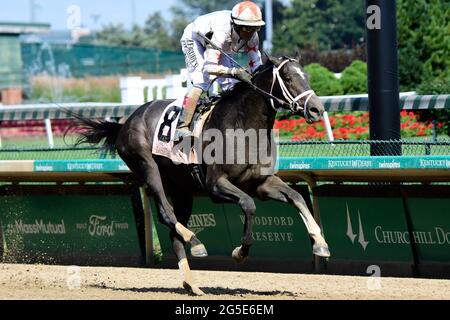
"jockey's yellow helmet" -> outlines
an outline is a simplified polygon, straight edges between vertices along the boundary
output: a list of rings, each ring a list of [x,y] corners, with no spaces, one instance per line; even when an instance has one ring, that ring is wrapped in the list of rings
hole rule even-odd
[[[258,27],[265,25],[265,23],[262,18],[262,13],[259,7],[254,3],[250,1],[244,1],[235,5],[232,10],[231,17],[234,24],[244,26],[253,26]]]

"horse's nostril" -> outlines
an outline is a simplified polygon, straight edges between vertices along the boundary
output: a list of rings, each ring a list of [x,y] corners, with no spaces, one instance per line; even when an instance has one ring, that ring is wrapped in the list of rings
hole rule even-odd
[[[321,114],[321,111],[316,107],[311,107],[309,111],[311,115],[318,116],[322,115]]]
[[[323,115],[323,110],[320,108],[313,106],[311,106],[308,110],[309,117],[310,117],[312,121],[318,121],[322,119]]]

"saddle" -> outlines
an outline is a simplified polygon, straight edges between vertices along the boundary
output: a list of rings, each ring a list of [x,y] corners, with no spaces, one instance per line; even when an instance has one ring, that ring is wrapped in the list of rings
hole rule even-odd
[[[188,164],[200,164],[193,144],[190,152],[185,151],[183,152],[177,147],[179,143],[175,144],[173,140],[182,109],[182,104],[184,96],[174,101],[167,106],[162,113],[158,122],[153,139],[152,154],[166,157],[170,159],[175,163]],[[190,127],[191,132],[194,139],[200,137],[203,127],[215,105],[216,105],[221,96],[214,96],[200,99],[193,117]]]
[[[202,116],[211,111],[217,102],[220,98],[220,96],[214,96],[210,97],[206,96],[208,97],[201,98],[198,103],[189,128],[194,134],[194,130],[196,127],[197,123],[201,120]],[[208,118],[204,119],[206,121],[207,119]],[[203,129],[203,124],[202,127]]]
[[[184,139],[179,143],[175,143],[173,140],[182,109],[183,97],[176,100],[167,106],[162,113],[158,122],[153,139],[152,150],[153,154],[168,158],[173,162],[177,164],[183,164],[187,165],[196,184],[197,189],[201,190],[205,190],[205,179],[201,165],[201,157],[199,159],[195,145],[192,141],[200,137],[205,123],[220,97],[221,96],[213,96],[200,99],[190,125],[193,139],[188,139],[187,147],[179,147],[184,144]]]

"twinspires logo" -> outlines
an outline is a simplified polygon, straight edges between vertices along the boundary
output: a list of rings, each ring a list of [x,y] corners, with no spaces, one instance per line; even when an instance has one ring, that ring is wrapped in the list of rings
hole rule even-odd
[[[23,220],[15,220],[13,224],[8,224],[6,228],[6,234],[56,234],[54,235],[61,234],[66,234],[66,230],[64,220],[61,220],[61,223],[55,223],[49,222],[45,223],[42,219],[38,221],[36,218],[35,223],[31,224],[23,223]]]

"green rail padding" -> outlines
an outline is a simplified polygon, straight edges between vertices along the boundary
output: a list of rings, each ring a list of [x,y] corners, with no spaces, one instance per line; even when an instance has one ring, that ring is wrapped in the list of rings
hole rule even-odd
[[[329,244],[332,254],[331,263],[336,260],[403,262],[413,263],[412,252],[408,237],[408,232],[403,205],[401,197],[395,198],[369,196],[365,197],[355,197],[350,194],[346,196],[337,197],[329,196],[319,196],[319,202],[320,214],[325,237]]]
[[[450,169],[450,156],[425,156],[403,157],[387,156],[385,157],[330,157],[308,158],[293,158],[283,157],[279,159],[278,170],[359,170],[414,169]]]
[[[434,198],[414,197],[407,197],[407,204],[413,229],[413,236],[416,244],[419,263],[450,263],[450,198],[440,197],[437,193]]]
[[[253,242],[250,255],[253,259],[301,261],[312,261],[312,249],[307,231],[298,211],[293,205],[272,201],[262,201],[255,199],[256,213],[252,234]],[[232,250],[241,245],[245,218],[241,209],[238,204],[216,204],[208,197],[203,195],[194,198],[192,215],[187,225],[206,246],[209,256],[230,259]],[[163,253],[173,254],[172,246],[169,240],[169,228],[157,222],[156,226]],[[298,187],[306,201],[310,204],[307,187]],[[156,215],[156,208],[152,200],[152,212]]]
[[[450,156],[430,156],[396,157],[392,156],[390,157],[340,157],[328,158],[324,157],[316,158],[301,158],[281,157],[278,162],[278,170],[379,170],[416,169],[450,169]],[[112,172],[125,172],[129,170],[125,163],[121,160],[115,159],[110,160],[52,160],[38,160],[34,161],[33,172],[99,172],[103,171]],[[14,161],[9,162],[14,164]],[[2,163],[8,163],[8,161]]]
[[[4,261],[30,261],[74,263],[81,261],[92,264],[115,264],[126,263],[130,265],[141,265],[144,258],[139,240],[134,211],[137,204],[133,202],[130,188],[115,185],[89,186],[35,186],[5,186],[0,188],[0,221],[4,244]]]

